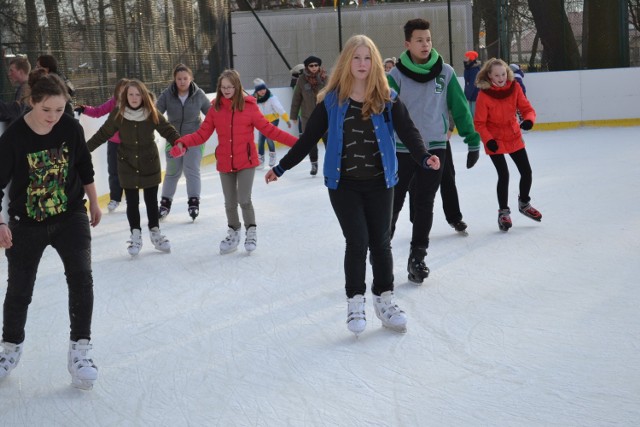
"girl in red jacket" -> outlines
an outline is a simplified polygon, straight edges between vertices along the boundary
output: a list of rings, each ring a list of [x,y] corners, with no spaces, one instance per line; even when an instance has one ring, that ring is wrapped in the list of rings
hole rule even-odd
[[[531,129],[536,117],[535,112],[519,86],[514,80],[513,72],[505,62],[499,59],[493,58],[484,64],[476,79],[476,85],[480,90],[477,100],[474,120],[475,128],[480,134],[485,147],[485,151],[490,157],[498,173],[497,195],[499,204],[498,224],[501,231],[507,231],[512,225],[508,201],[509,171],[504,154],[509,154],[521,175],[519,186],[519,212],[536,221],[541,221],[542,216],[540,212],[531,206],[529,193],[532,185],[532,173],[521,131]],[[522,113],[523,121],[518,125],[516,113],[517,109]]]
[[[291,147],[297,142],[297,138],[279,129],[267,121],[258,108],[256,99],[250,95],[245,96],[238,71],[226,70],[218,77],[216,98],[197,132],[180,137],[171,151],[172,156],[179,157],[186,151],[185,147],[197,146],[205,143],[216,130],[218,137],[218,145],[215,150],[217,169],[220,175],[228,224],[227,236],[220,244],[220,254],[226,254],[235,251],[239,243],[241,224],[238,212],[238,204],[240,206],[246,231],[245,250],[249,252],[255,250],[257,242],[255,214],[251,199],[255,170],[259,163],[254,136],[254,128],[270,139],[279,141]]]

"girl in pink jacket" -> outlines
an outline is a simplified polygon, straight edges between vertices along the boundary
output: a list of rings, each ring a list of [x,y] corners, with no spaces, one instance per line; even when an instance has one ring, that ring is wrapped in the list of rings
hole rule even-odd
[[[171,156],[178,157],[185,153],[185,147],[197,146],[205,143],[216,130],[218,138],[218,144],[215,150],[217,169],[220,175],[228,224],[227,236],[220,244],[220,254],[226,254],[235,251],[239,245],[241,224],[237,209],[239,204],[246,230],[245,250],[249,252],[255,250],[257,242],[255,214],[251,199],[255,170],[259,163],[254,136],[255,129],[270,139],[277,140],[291,147],[297,142],[297,138],[281,130],[267,121],[258,108],[255,97],[245,96],[238,71],[232,70],[225,70],[218,79],[216,97],[201,126],[196,132],[183,136],[177,140],[171,151]]]
[[[120,144],[119,132],[116,132],[108,141],[107,151],[108,173],[108,177],[110,193],[110,201],[107,207],[110,214],[118,207],[121,202],[123,191],[119,181],[117,167],[117,144]],[[108,114],[117,106],[119,99],[124,87],[130,79],[122,78],[116,84],[113,95],[110,99],[103,104],[97,107],[82,105],[74,109],[79,115],[83,113],[89,117],[98,118]]]

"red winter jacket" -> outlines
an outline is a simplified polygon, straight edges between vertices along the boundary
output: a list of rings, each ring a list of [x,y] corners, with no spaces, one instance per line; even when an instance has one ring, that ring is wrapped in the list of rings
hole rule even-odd
[[[270,139],[279,141],[288,146],[293,146],[299,139],[281,130],[268,122],[257,107],[256,98],[249,96],[245,96],[245,105],[243,111],[232,111],[230,99],[222,99],[220,110],[216,112],[213,101],[204,121],[196,132],[183,136],[176,141],[187,147],[197,146],[205,143],[216,130],[218,137],[218,144],[215,151],[217,162],[217,171],[224,173],[233,172],[248,168],[252,168],[259,165],[258,157],[254,137],[254,128]]]
[[[477,98],[474,119],[475,128],[479,133],[485,146],[485,151],[487,155],[512,153],[521,149],[525,146],[515,111],[520,110],[523,120],[529,120],[535,124],[536,115],[534,110],[522,91],[519,85],[513,81],[508,81],[503,87],[499,88],[483,82],[478,83],[480,91]],[[498,150],[494,153],[486,149],[486,143],[493,139],[498,143]]]

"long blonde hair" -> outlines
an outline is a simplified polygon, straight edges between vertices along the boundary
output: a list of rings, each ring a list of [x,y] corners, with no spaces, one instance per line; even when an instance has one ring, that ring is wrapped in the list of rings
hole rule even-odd
[[[155,106],[154,97],[143,82],[136,79],[131,79],[126,84],[121,95],[118,103],[119,107],[119,110],[115,118],[121,120],[124,118],[124,112],[126,107],[130,107],[128,104],[128,98],[127,96],[129,88],[134,87],[140,92],[142,100],[141,107],[145,109],[149,112],[149,117],[156,126],[159,122],[159,114]]]
[[[321,102],[328,93],[334,90],[338,92],[338,99],[340,103],[346,101],[349,97],[353,88],[355,79],[351,72],[351,62],[357,48],[363,46],[367,47],[370,51],[371,57],[371,69],[366,82],[365,94],[362,111],[362,115],[363,119],[367,119],[373,114],[380,114],[384,109],[385,103],[391,101],[390,90],[386,76],[381,55],[378,49],[372,40],[368,37],[364,35],[354,35],[347,41],[332,70],[328,84],[322,90],[318,95],[318,102]]]
[[[507,77],[508,81],[514,81],[514,76],[513,72],[507,63],[501,59],[496,58],[494,57],[485,62],[481,69],[478,73],[476,77],[475,84],[478,88],[482,89],[486,89],[490,88],[492,84],[490,78],[488,76],[494,66],[498,65],[506,67]]]
[[[231,99],[231,110],[243,111],[245,102],[244,97],[244,90],[241,82],[239,73],[233,69],[227,69],[222,72],[219,77],[217,83],[217,88],[216,97],[214,105],[215,111],[219,111],[221,106],[222,100],[224,96],[221,89],[222,81],[224,78],[228,79],[235,89],[234,95]]]

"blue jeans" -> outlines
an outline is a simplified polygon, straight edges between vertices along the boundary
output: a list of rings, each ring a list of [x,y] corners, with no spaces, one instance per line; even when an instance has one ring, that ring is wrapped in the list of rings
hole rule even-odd
[[[260,132],[258,143],[258,154],[262,156],[265,154],[264,147],[265,140],[268,146],[269,151],[271,152],[275,152],[275,144],[273,140],[269,139],[261,133]],[[277,127],[279,123],[279,119],[277,119],[270,123]]]
[[[13,238],[13,246],[5,251],[8,262],[8,278],[3,315],[3,340],[10,343],[19,344],[24,341],[28,307],[32,299],[38,266],[45,249],[50,245],[56,250],[63,264],[68,288],[70,328],[70,339],[74,341],[81,339],[90,339],[94,296],[91,263],[91,234],[87,213],[83,211],[60,214],[65,216],[50,224],[37,224],[11,220],[9,225]]]
[[[330,200],[346,241],[344,263],[346,296],[350,298],[357,294],[365,295],[366,289],[365,277],[366,271],[367,252],[370,251],[370,259],[373,275],[372,294],[379,295],[386,291],[393,290],[393,260],[390,242],[390,229],[392,213],[393,195],[393,188],[389,189],[385,187],[384,181],[350,181],[342,180],[336,190],[329,190]]]
[[[117,162],[118,157],[117,152],[119,143],[108,141],[107,146],[108,179],[110,192],[110,200],[121,202],[122,198],[123,190],[120,184],[118,175]]]

